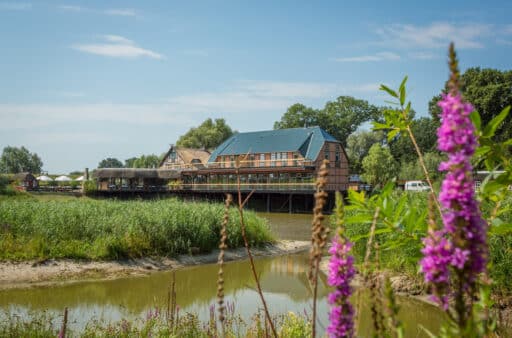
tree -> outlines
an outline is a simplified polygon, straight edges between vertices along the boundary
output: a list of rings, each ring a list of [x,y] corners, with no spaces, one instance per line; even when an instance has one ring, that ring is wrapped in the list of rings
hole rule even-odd
[[[507,106],[512,105],[512,70],[502,71],[495,69],[482,69],[480,67],[467,69],[461,77],[462,86],[461,91],[464,97],[467,101],[472,103],[481,116],[482,126],[487,125],[489,121],[496,116]],[[505,140],[512,137],[512,116],[509,115],[499,130],[496,132],[497,140]],[[436,105],[442,96],[438,95],[433,97],[429,104],[429,111],[433,118],[439,120],[440,109]],[[445,85],[445,92],[448,90]]]
[[[132,157],[130,158],[125,160],[125,162],[124,167],[127,168],[134,168],[134,164],[137,159],[137,157]]]
[[[397,172],[397,164],[390,152],[388,147],[375,143],[370,149],[367,156],[362,161],[363,174],[362,177],[366,182],[375,186],[381,186],[386,182],[396,176]]]
[[[25,172],[40,173],[42,168],[43,164],[39,156],[35,153],[30,153],[28,149],[23,146],[20,148],[8,146],[3,149],[2,155],[0,158],[0,172],[7,173],[16,173]]]
[[[321,121],[321,111],[314,109],[310,107],[307,107],[300,103],[296,103],[288,108],[284,115],[282,116],[280,121],[276,121],[274,124],[274,129],[298,128],[319,125],[320,127]]]
[[[370,104],[366,101],[349,96],[340,96],[334,101],[326,103],[324,109],[318,110],[308,107],[298,103],[290,106],[279,122],[274,123],[274,129],[294,128],[308,126],[318,126],[325,130],[345,146],[347,145],[347,139],[349,135],[356,131],[359,126],[365,122],[376,119],[379,115],[379,108]]]
[[[143,155],[138,158],[136,158],[132,165],[133,168],[156,168],[158,167],[160,163],[160,159],[157,155],[153,154],[149,154],[151,155]]]
[[[339,96],[336,101],[331,102],[327,102],[323,111],[325,115],[324,120],[323,118],[325,124],[324,129],[328,132],[345,146],[347,145],[347,140],[348,136],[357,130],[362,123],[376,119],[379,115],[379,108],[368,103],[367,101],[358,99],[348,96]]]
[[[439,125],[434,119],[426,117],[422,117],[411,121],[411,128],[419,148],[424,153],[436,151],[437,147],[437,129]],[[399,135],[389,143],[391,153],[396,160],[401,163],[408,162],[415,162],[417,159],[417,154],[413,144],[408,135]]]
[[[367,156],[369,150],[373,144],[377,143],[382,144],[386,138],[385,134],[381,131],[357,131],[351,134],[347,139],[347,145],[346,150],[349,161],[351,173],[362,173],[362,159]]]
[[[404,162],[400,165],[400,169],[399,178],[403,180],[425,180],[425,176],[424,172],[421,167],[418,158],[416,161]],[[436,151],[437,152],[428,152],[424,154],[424,160],[425,166],[428,172],[431,179],[434,180],[438,179],[440,177],[440,173],[438,169],[440,164],[444,159],[442,155]]]
[[[105,159],[104,159],[98,164],[98,168],[122,168],[124,167],[122,162],[119,160],[115,158],[107,158]]]
[[[176,143],[176,146],[180,147],[212,150],[234,134],[233,130],[227,125],[224,119],[216,119],[213,121],[210,117],[202,123],[199,127],[192,128],[185,134],[180,137]]]

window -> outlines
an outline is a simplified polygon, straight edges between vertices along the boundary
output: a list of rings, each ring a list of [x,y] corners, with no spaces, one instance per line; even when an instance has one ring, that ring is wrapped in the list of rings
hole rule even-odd
[[[260,161],[259,165],[260,167],[264,167],[265,165],[265,154],[260,154]]]
[[[283,166],[287,166],[288,165],[287,160],[288,154],[286,152],[282,152],[281,155],[282,160],[283,160],[282,164]]]
[[[271,161],[270,163],[272,167],[276,166],[276,153],[271,153]]]

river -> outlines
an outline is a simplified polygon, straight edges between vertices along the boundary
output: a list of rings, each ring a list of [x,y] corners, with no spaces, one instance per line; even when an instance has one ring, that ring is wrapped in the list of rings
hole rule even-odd
[[[113,321],[145,317],[148,312],[156,307],[166,309],[168,288],[172,279],[172,271],[157,272],[147,276],[122,278],[112,280],[89,282],[79,282],[62,285],[0,291],[0,310],[11,315],[16,314],[26,318],[30,312],[46,310],[55,316],[60,315],[65,307],[69,308],[70,327],[78,330],[94,319]],[[308,262],[307,253],[256,259],[256,265],[261,277],[262,288],[272,314],[280,314],[292,311],[300,313],[311,313],[311,289],[307,278]],[[218,267],[214,264],[182,268],[175,272],[177,303],[183,312],[196,312],[203,321],[209,317],[209,306],[216,302],[216,282]],[[225,298],[227,302],[235,304],[235,311],[248,321],[261,306],[247,261],[228,262],[225,267]],[[409,298],[399,298],[401,308],[400,317],[406,326],[406,337],[427,337],[420,325],[436,333],[443,316],[434,306]],[[268,219],[272,229],[279,239],[309,240],[311,215],[267,214],[259,214]],[[326,301],[327,289],[323,275],[319,283],[319,303],[318,308],[320,328],[327,325],[328,306]],[[371,323],[367,301],[363,301],[363,312],[360,316],[358,332],[361,337],[370,336]]]

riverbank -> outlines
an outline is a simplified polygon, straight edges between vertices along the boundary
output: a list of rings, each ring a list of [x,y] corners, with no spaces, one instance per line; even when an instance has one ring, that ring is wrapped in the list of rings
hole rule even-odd
[[[172,270],[195,265],[216,263],[218,258],[219,250],[215,250],[206,254],[189,255],[180,255],[175,258],[149,258],[129,259],[110,261],[92,261],[65,259],[55,259],[35,260],[19,262],[11,261],[0,262],[0,289],[24,288],[29,287],[44,286],[94,280],[100,280],[113,279],[126,276],[137,276],[150,274],[159,271]],[[263,257],[297,253],[308,250],[310,241],[299,241],[281,240],[274,243],[250,249],[254,257]],[[233,249],[229,249],[225,252],[224,261],[242,260],[247,258],[245,247]]]

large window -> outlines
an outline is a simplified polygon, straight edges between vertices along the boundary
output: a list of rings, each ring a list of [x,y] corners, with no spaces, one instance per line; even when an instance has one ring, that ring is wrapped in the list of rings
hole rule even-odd
[[[259,165],[260,167],[264,167],[265,165],[265,154],[261,153],[263,154],[260,154],[260,161]]]
[[[271,161],[270,163],[272,167],[276,166],[276,153],[271,153]]]

